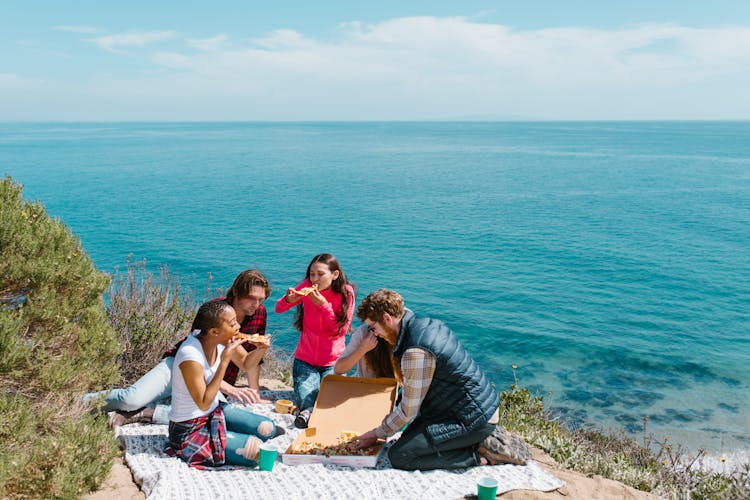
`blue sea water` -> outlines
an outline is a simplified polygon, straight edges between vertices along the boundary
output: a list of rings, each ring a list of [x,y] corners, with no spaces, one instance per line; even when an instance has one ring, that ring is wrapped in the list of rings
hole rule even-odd
[[[268,307],[302,277],[311,256],[322,251],[336,254],[361,297],[382,286],[399,290],[416,313],[442,319],[453,329],[500,389],[514,382],[513,364],[520,384],[533,388],[572,423],[638,431],[648,415],[648,430],[694,448],[703,447],[721,453],[750,447],[750,122],[561,122],[539,123],[0,123],[0,171],[23,183],[26,198],[39,200],[74,231],[100,269],[111,272],[131,255],[201,283],[210,272],[216,285],[228,286],[238,271],[255,265],[265,272],[275,288]],[[297,340],[289,316],[270,313],[269,322],[276,344],[292,350]]]

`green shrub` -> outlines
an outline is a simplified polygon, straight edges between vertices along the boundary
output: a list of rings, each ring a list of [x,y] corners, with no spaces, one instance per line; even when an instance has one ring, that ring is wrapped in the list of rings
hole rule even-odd
[[[169,272],[165,266],[161,266],[158,277],[148,270],[145,261],[134,262],[128,259],[125,271],[116,270],[108,292],[109,302],[107,310],[110,324],[117,333],[120,344],[123,348],[120,360],[122,383],[126,385],[135,381],[159,362],[163,353],[186,335],[189,330],[197,308],[199,304],[195,288],[185,288],[179,278]],[[210,291],[210,276],[206,290]]]
[[[279,380],[289,386],[292,386],[292,373],[291,368],[293,360],[292,355],[272,345],[264,356],[264,362],[261,366],[261,377],[264,378]]]
[[[210,274],[199,298],[197,286],[184,286],[181,278],[173,273],[165,266],[160,266],[158,276],[148,269],[145,262],[128,260],[125,271],[117,270],[108,291],[109,303],[107,309],[110,323],[116,332],[123,351],[120,357],[122,384],[126,385],[134,382],[159,362],[164,352],[187,335],[198,306],[204,301],[223,295],[223,291],[212,287],[212,278]],[[261,368],[263,377],[277,379],[291,385],[291,355],[272,346],[264,357],[264,363]]]
[[[0,449],[0,496],[19,497],[73,497],[96,486],[106,476],[116,449],[115,443],[104,422],[88,415],[86,407],[77,403],[80,393],[120,379],[116,359],[120,351],[116,337],[108,323],[102,295],[109,283],[109,277],[96,269],[77,238],[60,221],[50,218],[39,203],[27,203],[22,198],[22,187],[9,178],[0,181],[0,388],[0,435],[3,445]]]
[[[590,476],[599,475],[624,483],[637,489],[670,498],[711,499],[750,498],[750,479],[748,466],[727,474],[703,472],[695,466],[705,452],[700,451],[694,461],[686,462],[682,448],[671,445],[667,437],[662,441],[657,441],[647,435],[644,422],[644,445],[621,432],[605,432],[595,429],[579,429],[571,430],[557,420],[545,409],[543,397],[531,394],[528,389],[520,387],[516,375],[516,366],[512,365],[515,382],[507,390],[500,393],[500,421],[506,428],[547,453],[563,468],[574,470]]]

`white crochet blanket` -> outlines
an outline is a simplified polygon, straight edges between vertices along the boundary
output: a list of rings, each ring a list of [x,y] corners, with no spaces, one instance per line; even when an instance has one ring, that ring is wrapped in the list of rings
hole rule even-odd
[[[386,453],[382,451],[375,469],[357,469],[340,466],[316,464],[288,466],[278,460],[272,472],[262,472],[254,468],[221,468],[213,470],[199,470],[189,467],[178,458],[170,457],[163,452],[167,442],[167,426],[133,424],[117,428],[116,432],[125,448],[125,459],[136,481],[148,498],[191,499],[255,498],[270,499],[349,499],[353,498],[374,499],[453,499],[477,493],[476,481],[485,475],[497,479],[499,484],[498,493],[516,489],[551,491],[561,487],[564,483],[532,463],[526,466],[501,465],[477,467],[452,471],[442,470],[414,472],[391,469]],[[270,417],[285,433],[272,439],[280,450],[285,450],[301,431],[293,426],[293,416],[276,414],[270,404],[251,405],[254,412]],[[277,391],[264,391],[262,396],[268,399],[291,399],[291,392]]]

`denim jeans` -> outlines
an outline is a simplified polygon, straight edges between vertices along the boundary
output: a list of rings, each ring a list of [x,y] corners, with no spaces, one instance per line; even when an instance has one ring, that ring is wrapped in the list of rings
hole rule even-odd
[[[414,470],[451,469],[472,467],[480,464],[478,456],[476,452],[477,444],[492,433],[496,426],[495,424],[487,424],[473,431],[436,445],[432,441],[426,432],[426,423],[418,416],[406,429],[402,435],[388,451],[388,455],[392,465],[395,469]]]
[[[333,373],[333,366],[321,367],[311,365],[295,358],[293,364],[293,376],[294,394],[296,399],[296,403],[300,411],[312,409],[317,398],[321,381],[325,376]]]
[[[257,462],[248,459],[242,455],[238,454],[237,450],[243,448],[248,438],[254,436],[263,441],[275,436],[276,431],[275,424],[271,433],[264,435],[257,430],[261,423],[266,422],[270,422],[273,424],[272,420],[266,417],[255,414],[250,409],[238,406],[230,405],[226,405],[223,407],[226,423],[226,438],[225,459],[227,464],[247,466],[254,466]]]
[[[89,400],[104,397],[105,404],[102,410],[107,411],[117,410],[124,411],[134,411],[171,396],[171,389],[172,367],[175,357],[165,357],[158,364],[129,387],[91,393],[84,395],[84,400]]]

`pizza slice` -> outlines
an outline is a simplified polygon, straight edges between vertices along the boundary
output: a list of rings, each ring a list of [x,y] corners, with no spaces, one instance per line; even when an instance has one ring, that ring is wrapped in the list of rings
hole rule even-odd
[[[244,333],[240,332],[234,335],[233,340],[241,340],[242,342],[261,343],[266,343],[266,338],[264,335],[256,334],[249,335]]]
[[[318,285],[316,284],[311,285],[313,286],[303,288],[295,291],[298,295],[307,296],[312,293],[318,289]]]

